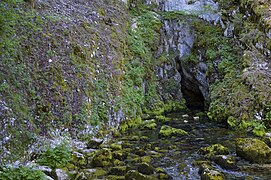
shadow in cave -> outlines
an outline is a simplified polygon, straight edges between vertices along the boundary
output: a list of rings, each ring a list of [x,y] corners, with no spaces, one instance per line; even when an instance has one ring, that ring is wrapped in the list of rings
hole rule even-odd
[[[198,110],[203,111],[207,108],[206,105],[207,104],[201,90],[200,89],[200,84],[196,78],[194,77],[193,73],[189,71],[189,67],[187,71],[184,66],[178,60],[176,61],[179,65],[178,66],[178,70],[181,76],[181,90],[183,94],[183,96],[186,101],[186,105],[189,109],[194,110]]]

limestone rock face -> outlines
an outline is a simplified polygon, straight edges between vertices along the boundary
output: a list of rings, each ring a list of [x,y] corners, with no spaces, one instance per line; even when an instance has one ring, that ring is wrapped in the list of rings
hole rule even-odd
[[[245,159],[254,163],[271,163],[271,148],[270,148],[262,141],[257,139],[247,138],[240,138],[236,140],[236,154],[241,157]]]

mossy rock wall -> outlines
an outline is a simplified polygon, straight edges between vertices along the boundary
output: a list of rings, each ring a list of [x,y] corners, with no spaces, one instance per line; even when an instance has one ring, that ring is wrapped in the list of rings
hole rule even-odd
[[[230,126],[245,129],[252,129],[255,134],[261,136],[265,134],[265,130],[270,127],[270,114],[271,96],[270,85],[271,81],[270,70],[270,65],[271,49],[270,45],[271,41],[270,30],[270,10],[266,7],[270,6],[270,1],[248,1],[244,0],[236,1],[228,1],[220,0],[219,3],[221,10],[223,20],[227,27],[223,34],[239,43],[232,47],[239,47],[239,58],[227,65],[234,66],[234,68],[224,74],[223,78],[216,82],[211,87],[211,102],[209,110],[209,114],[211,118],[221,122],[227,122]],[[229,27],[234,27],[231,31],[231,33],[228,33]],[[233,53],[231,50],[229,53]]]
[[[33,3],[12,0],[0,2],[0,34],[1,38],[0,45],[1,49],[0,82],[0,106],[1,130],[0,134],[1,144],[4,148],[0,150],[1,154],[16,147],[18,156],[22,151],[19,147],[23,147],[40,135],[47,136],[52,129],[67,130],[74,136],[87,125],[106,125],[106,127],[114,126],[124,119],[136,119],[141,113],[141,107],[144,101],[142,90],[135,86],[135,79],[131,78],[134,68],[130,67],[132,59],[132,55],[127,41],[129,24],[129,14],[127,6],[124,2],[116,0],[90,1],[74,1],[67,3],[58,0],[33,2]]]

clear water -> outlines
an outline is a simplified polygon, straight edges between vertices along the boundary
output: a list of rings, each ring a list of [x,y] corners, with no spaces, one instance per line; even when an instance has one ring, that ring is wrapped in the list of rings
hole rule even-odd
[[[199,169],[192,164],[196,161],[203,158],[197,152],[201,147],[205,147],[214,144],[219,143],[229,148],[231,152],[231,155],[235,156],[235,146],[234,139],[240,137],[247,137],[247,135],[227,129],[225,126],[211,122],[206,118],[201,118],[195,121],[191,113],[188,118],[183,118],[184,113],[176,113],[174,114],[170,114],[171,121],[166,124],[176,128],[180,128],[189,132],[189,136],[183,137],[174,137],[167,139],[162,139],[158,137],[159,130],[163,124],[159,124],[156,130],[131,130],[124,139],[130,139],[131,136],[146,136],[150,139],[146,142],[142,143],[142,141],[130,141],[134,148],[139,148],[143,149],[148,153],[151,149],[146,148],[147,144],[151,144],[152,148],[157,147],[161,150],[165,150],[162,154],[162,158],[152,158],[151,164],[156,168],[159,167],[163,168],[174,180],[181,180],[200,179],[198,172]],[[255,179],[263,180],[271,178],[271,171],[266,170],[266,168],[256,167],[248,162],[242,160],[238,162],[240,167],[247,167],[237,171],[231,171],[223,169],[219,165],[215,165],[215,168],[223,173],[227,179],[244,179],[248,177]],[[136,164],[130,164],[133,168]],[[175,146],[174,149],[170,147]]]

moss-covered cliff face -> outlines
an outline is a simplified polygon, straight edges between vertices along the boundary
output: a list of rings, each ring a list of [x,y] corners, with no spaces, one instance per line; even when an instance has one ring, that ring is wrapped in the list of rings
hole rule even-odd
[[[270,127],[270,108],[271,102],[270,85],[271,83],[270,68],[271,51],[270,46],[271,41],[270,30],[270,5],[270,1],[248,1],[243,0],[239,1],[218,1],[221,7],[224,22],[226,22],[227,26],[224,35],[236,40],[240,42],[233,48],[239,47],[242,54],[239,60],[231,63],[239,66],[225,75],[223,80],[214,84],[211,88],[212,93],[211,98],[210,114],[213,119],[220,121],[227,121],[230,126],[246,129],[251,129],[258,135],[263,135],[266,129]]]
[[[19,155],[20,147],[27,147],[23,144],[35,141],[36,135],[49,136],[48,132],[54,129],[62,130],[67,129],[70,133],[75,135],[87,125],[104,124],[114,126],[124,119],[132,119],[140,116],[143,103],[142,94],[135,85],[136,78],[141,75],[131,63],[132,55],[127,42],[129,22],[129,16],[126,4],[121,1],[72,1],[66,2],[56,0],[52,1],[26,2],[12,0],[0,2],[1,17],[0,21],[1,31],[0,97],[1,130],[0,134],[2,151],[7,152],[15,147],[18,151],[13,153]]]
[[[128,2],[116,0],[90,1],[72,1],[66,2],[57,0],[49,1],[33,1],[9,0],[0,2],[0,33],[1,39],[0,43],[1,51],[0,78],[0,117],[1,125],[0,131],[1,161],[8,156],[20,156],[31,142],[38,141],[39,137],[51,138],[53,131],[61,132],[65,131],[75,138],[81,138],[83,132],[92,132],[92,128],[99,127],[124,130],[130,126],[134,126],[140,123],[143,111],[153,114],[159,115],[164,112],[182,108],[180,99],[175,103],[172,98],[164,102],[157,92],[157,81],[154,66],[160,63],[154,54],[160,43],[161,20],[158,14],[152,10],[158,7],[153,4],[147,5],[142,1]]]

